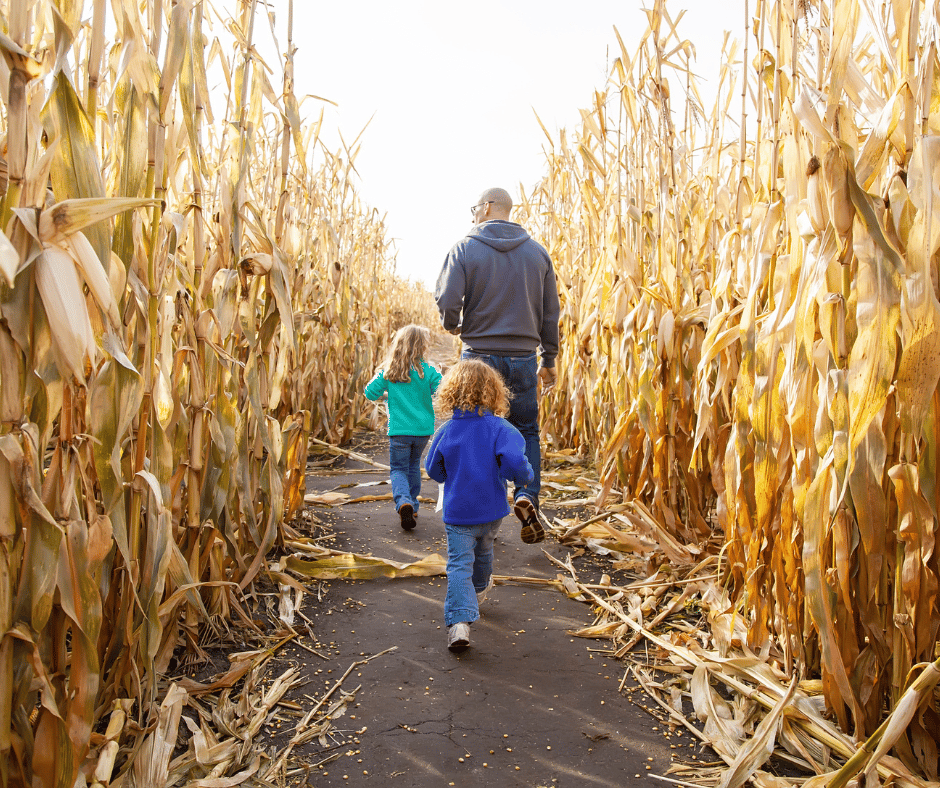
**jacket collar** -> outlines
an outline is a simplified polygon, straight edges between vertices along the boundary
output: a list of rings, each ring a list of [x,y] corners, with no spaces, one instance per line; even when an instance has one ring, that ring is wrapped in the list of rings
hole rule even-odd
[[[453,419],[479,419],[486,415],[492,415],[490,411],[484,409],[482,417],[476,410],[471,411],[467,411],[455,408],[453,411]]]

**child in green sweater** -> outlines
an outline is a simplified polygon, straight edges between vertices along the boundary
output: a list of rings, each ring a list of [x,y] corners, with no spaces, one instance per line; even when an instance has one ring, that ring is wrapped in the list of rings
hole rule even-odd
[[[430,344],[430,330],[412,323],[400,329],[394,335],[388,357],[365,388],[365,397],[374,402],[387,393],[389,421],[388,427],[392,493],[402,528],[409,531],[416,526],[416,517],[419,507],[418,498],[421,487],[421,454],[434,430],[434,413],[432,398],[441,380],[441,373],[423,359]]]

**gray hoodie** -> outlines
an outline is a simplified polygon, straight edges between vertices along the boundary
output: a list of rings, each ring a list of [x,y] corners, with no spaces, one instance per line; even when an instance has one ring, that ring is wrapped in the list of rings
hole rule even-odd
[[[528,355],[541,346],[541,365],[553,368],[558,350],[559,305],[554,270],[548,252],[518,224],[502,220],[490,220],[474,226],[467,235],[450,250],[438,278],[435,295],[444,328],[450,330],[461,326],[461,339],[472,350],[479,353],[508,356]]]

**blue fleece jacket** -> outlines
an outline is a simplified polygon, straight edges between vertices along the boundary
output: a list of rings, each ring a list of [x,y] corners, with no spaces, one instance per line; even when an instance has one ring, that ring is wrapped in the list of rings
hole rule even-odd
[[[423,376],[414,369],[410,369],[410,382],[390,382],[385,379],[383,370],[379,370],[366,387],[364,393],[367,399],[376,401],[387,391],[389,420],[388,427],[388,436],[400,435],[419,436],[431,435],[434,430],[434,414],[432,398],[442,378],[441,373],[422,359],[421,364]]]
[[[525,441],[520,432],[507,421],[485,410],[482,416],[475,412],[455,409],[451,420],[442,425],[434,436],[426,459],[425,468],[431,478],[444,484],[443,521],[451,525],[475,525],[493,521],[509,515],[505,480],[526,485],[535,475],[524,453]]]
[[[541,347],[541,366],[554,368],[559,344],[559,304],[555,274],[549,253],[517,223],[501,220],[490,220],[474,226],[448,253],[437,282],[435,296],[444,328],[451,332],[459,326],[461,339],[470,349],[478,353],[508,356],[525,356]]]

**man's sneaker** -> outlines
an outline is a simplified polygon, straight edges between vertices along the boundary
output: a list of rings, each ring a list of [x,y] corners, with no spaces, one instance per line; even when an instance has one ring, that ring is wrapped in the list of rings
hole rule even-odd
[[[455,652],[464,650],[470,645],[469,632],[470,634],[469,624],[464,622],[459,622],[449,627],[447,633],[448,649]]]
[[[486,599],[490,590],[494,587],[495,583],[492,574],[485,588],[481,591],[476,592],[477,599],[478,601],[478,605],[482,604]]]
[[[416,524],[413,507],[409,504],[402,504],[398,510],[401,522],[401,527],[406,530],[411,530],[415,528]]]
[[[528,497],[521,495],[514,503],[513,511],[522,524],[520,536],[522,541],[527,544],[534,544],[542,541],[545,537],[544,529],[539,520],[537,512],[533,503]]]

